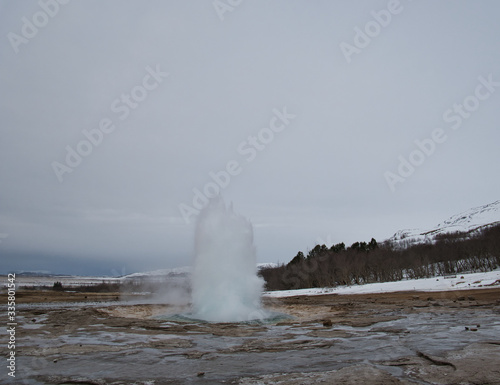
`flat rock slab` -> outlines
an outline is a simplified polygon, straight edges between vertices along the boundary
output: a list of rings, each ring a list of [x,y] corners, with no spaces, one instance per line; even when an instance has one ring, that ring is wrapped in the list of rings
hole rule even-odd
[[[357,385],[361,384],[368,385],[395,385],[399,384],[404,385],[414,385],[414,382],[396,378],[386,371],[382,370],[370,365],[355,365],[337,370],[322,372],[275,374],[260,376],[252,378],[242,378],[237,385],[314,385],[318,384],[325,385]]]

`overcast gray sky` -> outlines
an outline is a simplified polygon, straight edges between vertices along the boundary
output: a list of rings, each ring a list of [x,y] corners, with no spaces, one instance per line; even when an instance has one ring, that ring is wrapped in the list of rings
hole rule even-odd
[[[118,274],[191,264],[196,209],[215,188],[214,174],[224,198],[253,223],[259,262],[288,262],[298,251],[312,248],[320,239],[327,243],[389,238],[397,229],[432,226],[453,214],[499,199],[500,9],[499,1],[284,1],[239,0],[173,1],[75,0],[0,1],[0,239],[1,271],[34,270],[87,274]]]

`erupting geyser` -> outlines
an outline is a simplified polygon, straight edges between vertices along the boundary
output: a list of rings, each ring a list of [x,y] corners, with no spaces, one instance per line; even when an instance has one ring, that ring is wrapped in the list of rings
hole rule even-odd
[[[192,276],[192,317],[215,322],[239,322],[265,318],[265,313],[261,307],[261,296],[264,283],[263,279],[257,276],[256,254],[253,242],[253,231],[251,223],[245,218],[234,213],[231,207],[227,208],[224,202],[220,197],[211,201],[207,207],[200,213],[197,224],[195,240],[195,258]]]

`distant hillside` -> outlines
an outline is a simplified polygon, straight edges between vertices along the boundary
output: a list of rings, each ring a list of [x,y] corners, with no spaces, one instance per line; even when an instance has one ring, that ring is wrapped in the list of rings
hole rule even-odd
[[[150,280],[170,278],[182,278],[189,277],[192,270],[192,266],[184,266],[176,268],[168,269],[162,269],[151,271],[142,272],[138,272],[130,274],[120,277],[120,279],[125,280],[139,279],[146,280]],[[273,268],[279,266],[275,263],[257,263],[257,269],[259,270],[267,268]]]
[[[465,233],[473,233],[488,227],[500,224],[500,200],[492,203],[470,209],[461,213],[452,216],[439,224],[433,228],[425,230],[419,229],[406,229],[396,232],[392,237],[387,240],[395,245],[409,245],[423,243],[429,243],[435,240],[436,236],[458,232]]]
[[[185,266],[169,269],[162,269],[151,271],[142,272],[138,272],[130,274],[120,277],[121,280],[134,279],[162,278],[169,277],[184,277],[189,275],[191,271],[191,266]]]
[[[426,230],[402,230],[386,241],[379,244],[374,238],[369,242],[357,242],[348,247],[343,242],[329,247],[325,245],[317,245],[305,255],[301,251],[286,265],[261,269],[260,273],[265,280],[267,290],[282,290],[372,283],[455,275],[459,273],[470,273],[491,271],[500,268],[500,200],[492,203],[471,209],[451,217],[433,228]]]

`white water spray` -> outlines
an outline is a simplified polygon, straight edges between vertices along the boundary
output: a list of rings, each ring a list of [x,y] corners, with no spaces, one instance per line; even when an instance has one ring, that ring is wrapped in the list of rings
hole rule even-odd
[[[196,251],[194,267],[192,275],[192,289],[193,317],[214,322],[239,322],[265,318],[265,313],[261,307],[261,295],[264,283],[263,279],[257,276],[256,256],[255,247],[253,243],[253,231],[251,223],[245,218],[234,213],[231,207],[227,208],[223,200],[219,198],[211,201],[207,207],[200,213],[197,224],[195,241]]]

